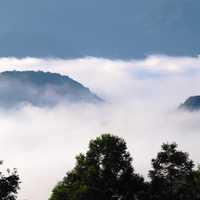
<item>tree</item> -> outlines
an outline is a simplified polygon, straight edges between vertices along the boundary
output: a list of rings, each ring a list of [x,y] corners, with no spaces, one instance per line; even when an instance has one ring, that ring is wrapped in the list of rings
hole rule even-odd
[[[131,164],[132,159],[127,151],[127,147],[125,141],[119,137],[108,134],[105,134],[93,140],[91,140],[89,144],[89,149],[85,155],[81,154],[76,157],[76,165],[72,171],[68,172],[66,177],[55,187],[52,193],[50,200],[95,200],[109,200],[113,199],[130,200],[134,200],[144,186],[144,182],[143,178],[138,175],[134,173],[134,170]]]
[[[193,170],[192,175],[192,176],[187,177],[186,182],[185,180],[185,185],[180,192],[181,192],[181,193],[184,198],[182,199],[187,200],[200,200],[200,166],[198,166],[197,170]]]
[[[19,183],[20,183],[18,174],[15,168],[13,172],[11,172],[8,168],[7,173],[5,176],[1,171],[0,174],[0,200],[14,200],[16,199],[16,195],[19,188]],[[2,164],[2,160],[0,163],[1,164]]]
[[[192,160],[190,160],[188,154],[184,152],[180,151],[177,150],[177,145],[178,144],[174,143],[172,144],[164,144],[163,143],[161,152],[158,153],[156,159],[152,159],[152,164],[153,168],[154,169],[149,172],[149,175],[151,179],[151,185],[152,199],[157,200],[155,199],[169,200],[182,199],[186,200],[186,198],[182,195],[181,191],[182,191],[186,184],[186,180],[190,177],[192,177],[192,170],[194,165]]]
[[[200,200],[200,166],[198,166],[198,169],[193,171],[192,176],[192,183],[190,184],[191,186],[192,195],[193,199],[198,200]]]

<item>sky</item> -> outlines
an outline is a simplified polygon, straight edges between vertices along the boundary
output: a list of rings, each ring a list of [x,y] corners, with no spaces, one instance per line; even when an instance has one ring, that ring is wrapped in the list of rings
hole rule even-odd
[[[126,140],[128,148],[133,158],[133,164],[135,171],[147,178],[149,169],[151,168],[151,159],[155,157],[163,142],[177,142],[180,149],[190,153],[190,156],[198,165],[199,159],[199,112],[193,113],[182,112],[177,109],[179,105],[185,101],[190,95],[198,95],[200,90],[199,80],[200,76],[199,63],[200,65],[200,57],[172,57],[164,55],[151,55],[144,59],[118,60],[93,57],[89,57],[73,59],[51,59],[27,57],[21,59],[12,57],[0,58],[0,71],[13,70],[40,70],[60,73],[68,76],[80,82],[104,99],[106,103],[98,106],[86,104],[79,104],[67,106],[61,102],[58,106],[51,108],[39,108],[27,105],[17,110],[13,109],[7,110],[1,108],[0,113],[1,138],[0,143],[0,157],[4,162],[3,168],[17,168],[22,182],[18,200],[41,200],[48,199],[54,186],[62,179],[68,170],[72,169],[75,163],[75,156],[81,153],[86,153],[89,141],[103,133],[110,133],[122,137]]]
[[[112,59],[122,59],[143,58],[151,54],[165,54],[173,56],[198,56],[200,49],[199,44],[200,40],[199,11],[200,4],[199,0],[154,0],[153,2],[148,0],[86,0],[33,0],[2,0],[0,3],[0,45],[1,43],[0,54],[1,57],[24,57],[28,56],[35,57],[49,57],[76,58],[88,56],[111,58]]]

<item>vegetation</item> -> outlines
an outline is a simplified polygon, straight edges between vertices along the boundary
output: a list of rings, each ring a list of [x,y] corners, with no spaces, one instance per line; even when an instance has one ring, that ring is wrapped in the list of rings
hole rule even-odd
[[[152,159],[152,168],[149,172],[149,182],[145,182],[144,178],[135,172],[132,163],[132,159],[127,149],[125,141],[121,138],[109,134],[105,134],[89,142],[89,148],[85,155],[81,154],[76,157],[76,165],[55,187],[49,200],[110,200],[114,199],[123,200],[200,200],[200,167],[195,171],[193,161],[189,159],[189,155],[187,153],[177,150],[177,144],[163,144],[161,150],[155,159]]]
[[[89,145],[89,149],[86,155],[81,154],[76,157],[76,165],[74,169],[70,172],[67,175],[55,188],[52,195],[51,200],[64,200],[68,199],[73,200],[103,200],[101,199],[108,200],[115,197],[119,197],[124,200],[131,199],[135,196],[142,186],[144,181],[142,177],[134,173],[134,170],[131,164],[132,159],[127,151],[126,142],[121,138],[112,136],[107,134],[97,138],[96,140],[92,140]]]
[[[173,143],[174,144],[164,144],[163,143],[161,152],[159,152],[156,159],[152,159],[152,162],[153,170],[150,170],[149,175],[151,179],[151,193],[152,199],[160,199],[165,200],[182,199],[186,200],[188,197],[186,196],[190,196],[188,192],[184,195],[184,191],[187,185],[187,181],[186,180],[191,178],[192,176],[192,170],[194,166],[193,161],[190,160],[187,153],[182,152],[177,150],[177,144]]]
[[[7,173],[5,176],[1,171],[0,174],[0,200],[14,200],[16,199],[16,195],[19,188],[19,184],[20,182],[19,177],[15,168],[13,172],[11,172],[8,168]],[[2,160],[0,163],[1,164],[2,164]]]
[[[200,200],[200,166],[194,169],[194,163],[189,157],[188,153],[178,150],[178,147],[176,143],[169,144],[165,142],[161,147],[161,151],[157,154],[156,158],[152,159],[152,168],[149,172],[149,181],[145,182],[144,178],[135,172],[132,163],[132,159],[127,149],[126,142],[121,138],[108,134],[104,134],[89,142],[89,148],[86,154],[81,154],[76,157],[76,164],[74,168],[66,174],[66,176],[55,187],[49,200]],[[9,169],[6,174],[0,173],[0,200],[16,200],[20,182],[16,169],[15,168],[12,173]]]
[[[82,103],[92,103],[99,104],[105,101],[93,93],[87,88],[78,82],[72,79],[67,76],[59,75],[61,74],[39,71],[6,71],[1,73],[0,74],[0,108],[7,109],[18,107],[25,104],[29,104],[38,107],[48,107],[55,106],[61,103],[71,104]]]

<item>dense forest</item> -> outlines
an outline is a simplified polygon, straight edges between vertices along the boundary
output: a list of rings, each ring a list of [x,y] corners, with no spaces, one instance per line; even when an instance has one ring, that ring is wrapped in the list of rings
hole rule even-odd
[[[135,172],[133,165],[133,160],[129,152],[128,153],[126,142],[120,137],[108,134],[104,134],[90,141],[88,151],[84,154],[79,154],[76,158],[76,165],[71,171],[67,172],[66,176],[55,186],[50,196],[49,200],[200,200],[200,167],[194,165],[194,162],[189,158],[189,154],[178,149],[178,145],[175,143],[166,143],[162,144],[160,152],[158,152],[156,157],[151,160],[152,168],[149,170],[148,179],[146,180],[139,174]],[[0,181],[0,200],[13,200],[17,199],[17,192],[19,188],[20,180],[16,170],[12,172],[8,169],[8,174],[4,176],[1,172]]]

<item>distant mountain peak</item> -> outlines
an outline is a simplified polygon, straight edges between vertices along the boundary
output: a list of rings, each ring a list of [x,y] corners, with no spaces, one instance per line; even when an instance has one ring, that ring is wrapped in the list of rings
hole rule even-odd
[[[97,95],[93,93],[87,88],[80,83],[72,79],[67,76],[56,73],[47,72],[39,71],[7,71],[0,73],[0,107],[9,107],[15,106],[21,104],[31,104],[37,106],[46,106],[55,105],[61,103],[97,103],[102,102],[102,99],[97,96]]]
[[[200,109],[200,95],[195,95],[197,96],[191,96],[187,99],[185,101],[183,104],[181,104],[179,108],[182,109],[190,111],[199,111]]]

